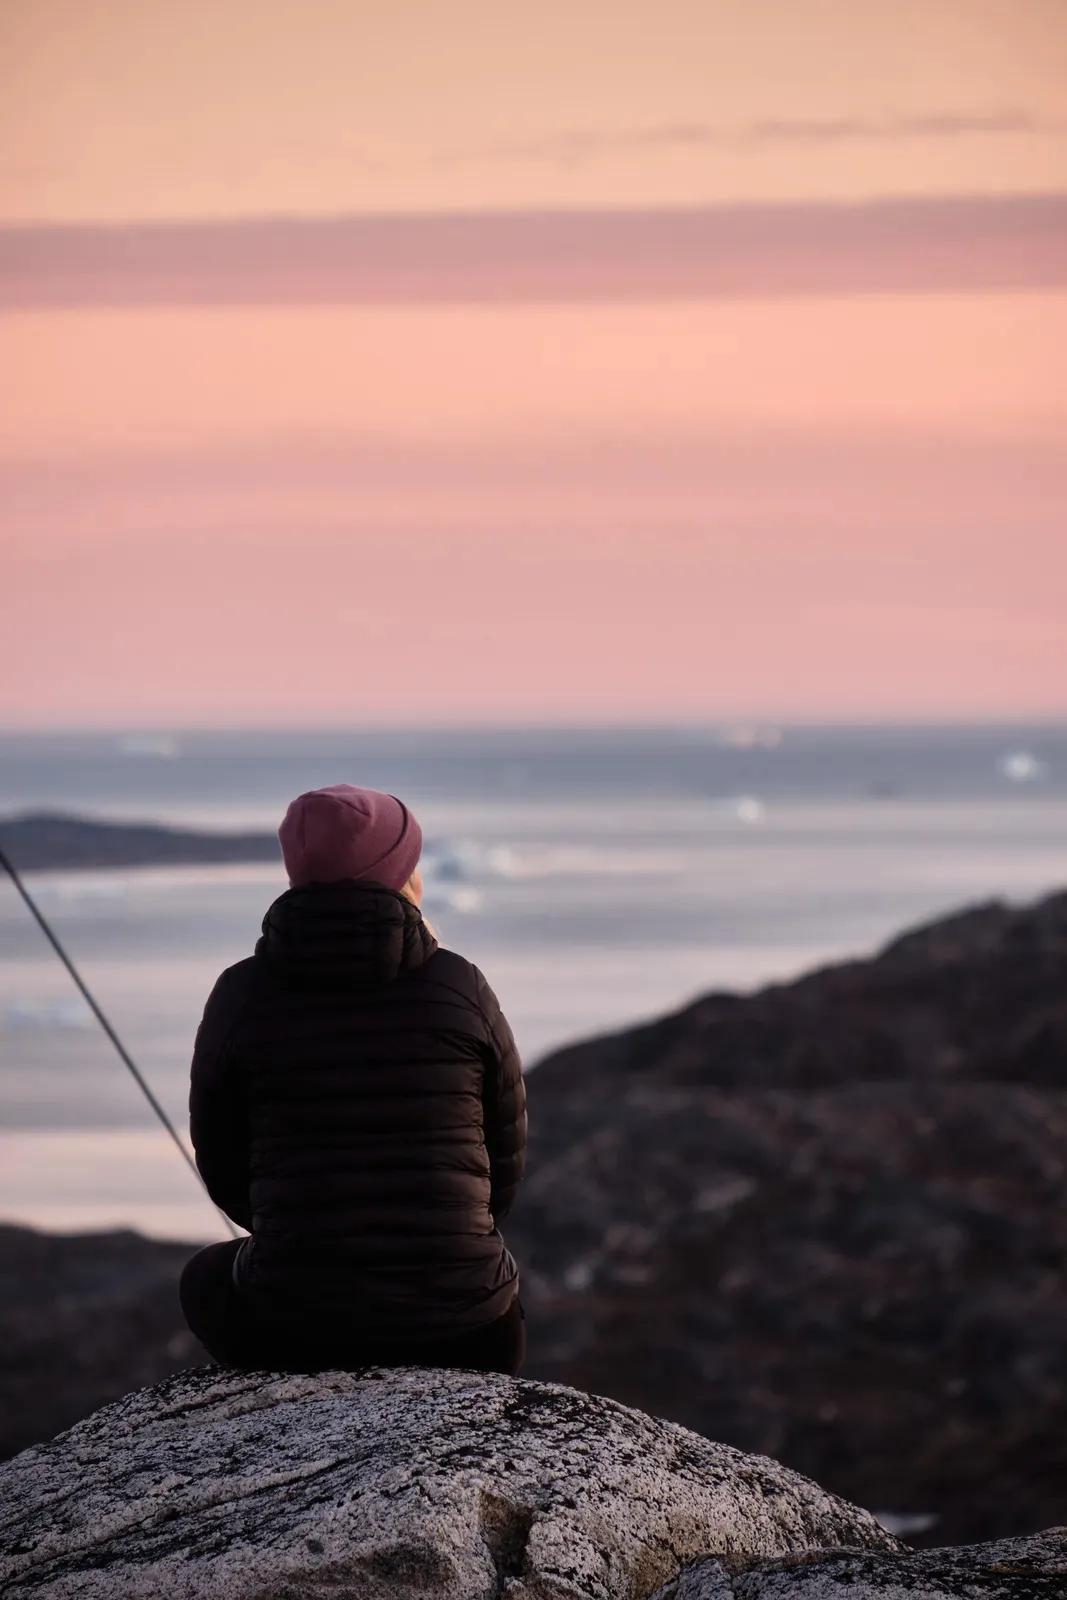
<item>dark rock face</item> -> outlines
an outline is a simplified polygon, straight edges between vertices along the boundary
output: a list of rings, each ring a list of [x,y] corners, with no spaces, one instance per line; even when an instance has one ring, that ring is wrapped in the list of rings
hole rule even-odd
[[[59,1431],[130,1388],[155,1382],[177,1369],[209,1358],[182,1321],[177,1294],[177,1276],[196,1246],[149,1241],[132,1232],[60,1236],[0,1224],[0,1459]]]
[[[1020,1533],[1059,1522],[1067,1496],[1067,1274],[1067,894],[1027,909],[979,908],[899,939],[874,962],[853,962],[747,998],[714,994],[652,1025],[569,1048],[540,1064],[530,1082],[531,1165],[507,1238],[524,1266],[532,1374],[606,1392],[744,1448],[772,1455],[875,1511],[934,1515],[925,1543]]]
[[[309,1600],[326,1594],[355,1600],[492,1600],[638,1600],[677,1572],[680,1564],[709,1549],[739,1558],[815,1550],[830,1543],[887,1552],[900,1547],[867,1512],[847,1505],[774,1462],[745,1455],[611,1402],[561,1387],[468,1372],[418,1369],[289,1375],[202,1368],[129,1396],[46,1445],[26,1451],[0,1470],[0,1587],[9,1599],[213,1596],[226,1600]]]
[[[690,1565],[660,1590],[652,1600],[906,1600],[1062,1600],[1067,1591],[1067,1528],[1057,1528],[1038,1535],[978,1545],[932,1550],[922,1554],[831,1551],[752,1563],[714,1556]]]

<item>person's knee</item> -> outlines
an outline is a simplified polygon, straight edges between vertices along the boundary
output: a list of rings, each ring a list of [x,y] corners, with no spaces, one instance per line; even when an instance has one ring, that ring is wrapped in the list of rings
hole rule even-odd
[[[202,1249],[186,1261],[179,1276],[178,1288],[179,1298],[183,1311],[187,1313],[187,1307],[199,1298],[198,1290],[204,1276],[203,1264],[201,1258],[206,1252]]]
[[[202,1248],[186,1262],[180,1274],[178,1288],[180,1305],[187,1322],[199,1338],[205,1323],[211,1322],[221,1309],[228,1297],[232,1281],[234,1249],[236,1242],[225,1241]]]

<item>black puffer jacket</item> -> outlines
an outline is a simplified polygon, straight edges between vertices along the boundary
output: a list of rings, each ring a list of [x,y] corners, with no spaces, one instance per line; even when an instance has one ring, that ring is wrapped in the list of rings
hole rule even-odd
[[[362,1335],[446,1336],[483,1325],[505,1312],[518,1290],[517,1267],[496,1226],[512,1204],[525,1162],[526,1100],[519,1054],[495,995],[477,966],[438,945],[417,908],[401,894],[379,885],[347,880],[287,890],[268,909],[254,955],[223,971],[208,1000],[196,1038],[191,1074],[190,1125],[197,1163],[213,1199],[253,1237],[238,1256],[238,1286],[272,1318],[323,1316]]]

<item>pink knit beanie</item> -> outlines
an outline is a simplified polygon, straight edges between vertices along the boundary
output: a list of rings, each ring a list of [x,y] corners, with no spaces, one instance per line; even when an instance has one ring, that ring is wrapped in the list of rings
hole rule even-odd
[[[397,891],[408,881],[421,855],[422,830],[411,812],[395,796],[345,783],[305,792],[291,802],[278,832],[291,887],[343,879],[371,879]]]

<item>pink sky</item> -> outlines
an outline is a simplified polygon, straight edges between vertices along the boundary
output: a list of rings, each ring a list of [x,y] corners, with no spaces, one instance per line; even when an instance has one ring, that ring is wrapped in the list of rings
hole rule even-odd
[[[57,0],[18,0],[3,23],[19,67],[0,116],[0,306],[9,372],[0,412],[0,476],[6,520],[0,724],[11,727],[329,722],[1062,715],[1067,709],[1067,561],[1062,353],[1067,333],[1067,92],[1053,68],[1060,8],[942,0],[863,7],[664,4],[613,7],[611,41],[564,6],[546,5],[536,33],[483,4],[402,5],[386,19],[331,3],[205,9],[203,30],[179,30],[168,3],[76,8]],[[425,50],[412,60],[404,39],[417,12]]]

